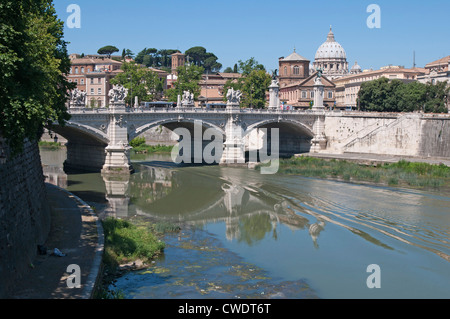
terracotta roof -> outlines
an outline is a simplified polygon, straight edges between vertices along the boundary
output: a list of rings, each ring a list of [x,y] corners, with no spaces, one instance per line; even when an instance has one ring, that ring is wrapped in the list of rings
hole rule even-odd
[[[425,69],[426,68],[434,66],[443,65],[441,66],[447,65],[450,61],[450,55],[445,57],[429,63],[425,65]]]
[[[242,74],[238,73],[229,73],[219,72],[218,74],[224,78],[238,78],[242,77]]]
[[[285,58],[284,58],[280,61],[309,61],[309,60],[303,57],[294,51],[294,52]]]
[[[104,58],[106,59],[102,59],[84,58],[76,58],[71,60],[72,65],[77,65],[96,64],[121,64],[123,63],[112,59]]]

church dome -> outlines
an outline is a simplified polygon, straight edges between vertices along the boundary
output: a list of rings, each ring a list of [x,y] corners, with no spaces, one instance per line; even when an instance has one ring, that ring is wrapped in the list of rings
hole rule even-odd
[[[355,63],[352,67],[351,66],[350,73],[358,73],[362,72],[362,70],[361,66],[358,65],[356,60]]]
[[[327,40],[320,46],[316,52],[315,59],[346,59],[346,54],[344,49],[339,43],[335,41],[334,35],[330,26],[330,30],[327,36]]]

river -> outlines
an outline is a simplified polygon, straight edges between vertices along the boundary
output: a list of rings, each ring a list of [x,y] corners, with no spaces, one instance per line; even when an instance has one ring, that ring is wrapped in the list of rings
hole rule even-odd
[[[215,166],[177,166],[165,155],[137,155],[132,158],[136,172],[125,180],[107,178],[99,173],[67,174],[61,168],[66,155],[63,148],[59,151],[41,151],[41,157],[48,180],[74,193],[96,208],[101,216],[110,215],[139,223],[164,222],[180,225],[182,231],[165,235],[166,248],[163,254],[148,269],[131,272],[118,279],[110,288],[122,291],[126,298],[392,298],[450,298],[450,195],[438,192],[333,181],[298,176],[264,175],[252,169]]]

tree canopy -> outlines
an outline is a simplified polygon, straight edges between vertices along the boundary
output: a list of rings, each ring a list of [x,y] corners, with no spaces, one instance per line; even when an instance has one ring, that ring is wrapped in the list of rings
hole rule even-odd
[[[177,68],[177,80],[174,84],[174,86],[166,91],[167,96],[169,101],[176,102],[178,95],[182,95],[184,91],[188,91],[194,94],[194,100],[197,100],[200,93],[200,89],[199,82],[201,79],[204,71],[203,67],[198,66],[194,65],[188,66],[181,66]]]
[[[397,79],[390,80],[384,77],[379,79],[362,83],[358,95],[358,99],[360,110],[365,111],[390,112],[411,112],[415,111],[434,112],[438,113],[443,112],[447,113],[448,111],[445,105],[446,99],[449,95],[449,89],[446,82],[440,82],[436,84],[429,83],[425,84],[416,81],[407,83]]]
[[[70,72],[70,60],[67,53],[66,43],[63,39],[63,22],[57,18],[55,9],[51,0],[3,0],[0,4],[0,88],[0,135],[6,138],[14,154],[22,150],[24,140],[38,140],[42,134],[44,126],[57,122],[62,126],[70,117],[65,106],[70,89],[74,88],[73,84],[68,82],[65,75]]]
[[[136,95],[140,101],[148,101],[159,100],[162,96],[164,80],[158,77],[158,74],[145,67],[143,67],[133,62],[126,63],[123,63],[121,68],[123,71],[115,76],[111,81],[112,84],[119,84],[128,89],[127,102],[132,106]]]
[[[136,55],[135,62],[149,67],[159,68],[164,69],[170,72],[172,64],[172,60],[171,55],[177,52],[181,52],[179,50],[169,49],[161,49],[159,50],[155,48],[145,48]]]
[[[245,61],[238,60],[239,68],[243,76],[236,80],[228,80],[224,87],[224,92],[231,88],[242,91],[241,104],[240,102],[241,107],[260,108],[264,108],[266,103],[266,93],[271,82],[271,76],[265,71],[265,67],[261,64],[259,64],[253,57]],[[226,94],[224,94],[224,101],[226,101]],[[234,68],[237,68],[236,64]]]
[[[105,55],[109,58],[110,58],[113,53],[118,52],[119,52],[119,49],[117,47],[110,45],[108,45],[101,48],[97,51],[98,54]]]
[[[210,52],[207,52],[205,48],[200,46],[195,46],[185,51],[185,54],[188,58],[190,62],[197,66],[203,67],[205,72],[211,73],[218,72],[222,68],[222,64],[216,61],[218,60],[217,56]]]

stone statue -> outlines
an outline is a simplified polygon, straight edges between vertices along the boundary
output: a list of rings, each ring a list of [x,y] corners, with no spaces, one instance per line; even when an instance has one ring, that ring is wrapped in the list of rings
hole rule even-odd
[[[76,88],[70,92],[70,104],[73,106],[78,106],[78,107],[87,105],[86,104],[86,92],[82,91],[81,91],[77,88]]]
[[[194,103],[194,94],[188,91],[184,91],[183,94],[181,104],[184,105],[193,105]]]
[[[125,88],[121,85],[114,85],[112,89],[110,89],[108,95],[111,101],[115,103],[124,103],[126,97],[128,92],[128,89]]]
[[[229,88],[227,92],[227,100],[229,104],[238,104],[240,103],[240,99],[242,94],[240,90],[234,90],[233,88]]]

